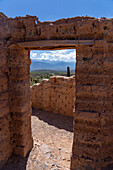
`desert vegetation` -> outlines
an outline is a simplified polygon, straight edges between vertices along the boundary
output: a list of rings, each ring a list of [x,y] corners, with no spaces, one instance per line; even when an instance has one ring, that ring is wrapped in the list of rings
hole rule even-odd
[[[31,87],[34,83],[39,83],[44,79],[48,79],[52,76],[57,76],[55,75],[63,76],[67,76],[67,71],[61,71],[47,70],[37,70],[35,71],[31,71],[30,74],[30,83]],[[75,75],[75,71],[73,70],[70,71],[70,76]]]

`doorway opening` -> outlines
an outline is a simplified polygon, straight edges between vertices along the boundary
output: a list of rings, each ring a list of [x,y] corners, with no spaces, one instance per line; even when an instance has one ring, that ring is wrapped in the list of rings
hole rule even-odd
[[[46,168],[50,169],[52,168],[56,169],[60,168],[64,169],[66,168],[70,168],[70,160],[72,151],[73,133],[73,116],[75,101],[75,90],[74,92],[75,84],[75,71],[76,55],[76,51],[71,49],[72,50],[61,50],[39,51],[31,51],[30,55],[31,61],[30,73],[31,89],[32,116],[31,120],[32,124],[32,131],[34,143],[34,150],[36,159],[40,160],[39,164],[33,166],[37,166],[37,170],[41,165],[42,169]],[[67,77],[67,67],[70,68],[70,77]]]
[[[30,53],[31,62],[30,71],[30,76],[31,86],[36,82],[42,82],[40,81],[44,79],[48,79],[52,76],[58,75],[61,76],[67,76],[67,67],[69,67],[70,71],[70,76],[75,75],[75,71],[76,57],[76,50],[74,49],[67,49],[65,50],[32,50]]]

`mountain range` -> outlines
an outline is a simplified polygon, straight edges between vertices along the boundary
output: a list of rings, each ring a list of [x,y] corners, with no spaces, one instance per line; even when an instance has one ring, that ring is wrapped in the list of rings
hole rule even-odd
[[[30,69],[31,71],[36,70],[40,70],[44,69],[51,70],[63,71],[67,69],[67,66],[71,67],[70,68],[70,70],[75,70],[75,63],[73,62],[57,61],[44,60],[38,61],[40,60],[31,60],[31,64]]]

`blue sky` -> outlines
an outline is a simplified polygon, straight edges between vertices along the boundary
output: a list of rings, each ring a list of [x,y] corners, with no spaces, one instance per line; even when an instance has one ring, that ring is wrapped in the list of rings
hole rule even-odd
[[[49,21],[55,20],[61,18],[65,18],[77,16],[85,16],[85,15],[97,17],[101,17],[101,16],[110,18],[113,17],[113,0],[0,0],[0,11],[6,14],[7,16],[11,17],[20,16],[24,16],[27,14],[38,16],[40,21],[51,20]]]
[[[26,16],[26,14],[31,15],[37,16],[39,19],[39,21],[53,21],[62,18],[68,18],[78,16],[87,16],[85,15],[96,17],[103,17],[112,18],[113,16],[113,0],[0,0],[0,11],[2,12],[9,17],[24,16]],[[38,60],[40,56],[40,59],[44,57],[47,58],[47,55],[50,61],[54,59],[55,59],[55,57],[53,57],[53,53],[45,52],[38,52],[36,53],[36,50],[35,52],[31,52],[31,59],[33,59],[37,57]],[[64,49],[63,52],[57,51],[54,52],[54,56],[55,54],[56,56],[56,59],[61,60],[62,59],[66,60],[64,56],[63,58],[64,55],[67,57],[67,61],[69,59],[69,55],[72,54],[71,58],[70,56],[70,60],[72,59],[73,61],[73,54],[71,50],[69,53],[69,51],[64,52]],[[61,55],[61,58],[58,56]],[[66,56],[66,52],[67,52],[67,56]]]
[[[32,60],[37,60],[39,61],[44,60],[42,61],[46,60],[53,61],[58,61],[56,60],[61,61],[69,62],[72,61],[74,62],[76,59],[76,51],[72,49],[73,50],[68,50],[68,49],[66,50],[59,50],[45,51],[31,51],[31,55],[30,56]]]

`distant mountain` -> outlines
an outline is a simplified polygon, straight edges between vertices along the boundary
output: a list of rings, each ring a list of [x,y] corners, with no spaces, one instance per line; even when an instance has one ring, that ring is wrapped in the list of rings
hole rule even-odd
[[[52,70],[63,71],[67,69],[67,66],[71,67],[70,68],[70,70],[75,70],[75,63],[73,62],[57,61],[53,61],[45,60],[37,61],[39,60],[32,60],[31,63],[30,69],[31,71],[36,70],[43,70],[41,69]]]

